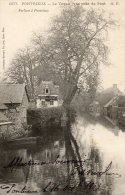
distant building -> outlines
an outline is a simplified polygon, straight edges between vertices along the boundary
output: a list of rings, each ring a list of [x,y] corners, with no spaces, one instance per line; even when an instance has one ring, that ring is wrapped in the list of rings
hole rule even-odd
[[[18,125],[19,127],[19,124],[27,122],[27,109],[29,104],[29,100],[25,84],[0,84],[0,113],[1,113],[7,117],[9,121],[11,121],[13,123]]]
[[[97,100],[100,104],[101,108],[101,110],[103,113],[105,115],[110,117],[111,111],[110,111],[113,104],[115,106],[119,96],[122,95],[122,92],[118,89],[117,84],[113,84],[113,86],[105,90],[98,95]]]
[[[120,96],[118,100],[118,123],[124,126],[125,126],[125,96],[123,95],[124,96]]]
[[[112,119],[116,119],[117,117],[117,110],[119,97],[122,95],[122,92],[118,89],[117,84],[113,84],[113,86],[107,89],[106,89],[99,94],[97,96],[95,100],[90,104],[89,108],[90,114],[94,115],[95,116],[99,116],[101,114],[106,116]]]
[[[42,81],[37,90],[37,95],[36,104],[37,108],[48,107],[57,107],[59,104],[59,86],[57,85],[53,85],[55,84],[51,81]]]
[[[122,92],[118,89],[117,84],[113,84],[113,86],[103,91],[99,94],[97,95],[96,100],[95,102],[90,105],[90,109],[93,109],[93,114],[95,110],[98,111],[99,111],[100,108],[100,114],[105,116],[106,117],[108,118],[106,119],[111,119],[113,122],[117,124],[118,118],[118,111],[119,103],[119,99],[122,95]],[[95,103],[96,101],[96,105]]]

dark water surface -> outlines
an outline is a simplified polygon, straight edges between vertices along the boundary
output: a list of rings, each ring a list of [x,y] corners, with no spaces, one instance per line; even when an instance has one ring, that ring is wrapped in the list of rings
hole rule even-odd
[[[81,194],[88,195],[125,195],[125,133],[117,127],[111,126],[108,122],[103,119],[96,120],[87,115],[77,117],[76,123],[61,129],[52,128],[50,129],[44,129],[39,131],[34,129],[33,137],[37,137],[37,144],[24,144],[21,146],[17,145],[1,146],[0,151],[0,195],[9,194],[33,194],[46,195],[50,194],[55,195],[66,195],[70,194],[81,195]],[[10,162],[11,164],[9,168],[6,167]],[[12,159],[14,164],[16,165],[12,166]]]

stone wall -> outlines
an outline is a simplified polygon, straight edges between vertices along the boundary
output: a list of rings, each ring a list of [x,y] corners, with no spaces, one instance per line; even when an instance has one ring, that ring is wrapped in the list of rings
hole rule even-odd
[[[27,124],[23,117],[23,113],[25,108],[24,108],[20,105],[14,105],[12,109],[12,106],[7,109],[9,110],[5,110],[1,112],[8,118],[8,121],[12,122],[12,124],[6,125],[1,125],[0,128],[0,138],[10,139],[14,138],[19,137],[24,134],[25,134],[26,129],[27,125]]]

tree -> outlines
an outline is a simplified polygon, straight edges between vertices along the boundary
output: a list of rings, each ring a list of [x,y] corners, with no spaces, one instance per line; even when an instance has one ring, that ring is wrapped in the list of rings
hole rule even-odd
[[[19,50],[16,55],[14,59],[12,60],[11,65],[6,74],[7,75],[5,79],[9,78],[9,81],[12,83],[25,83],[27,87],[29,95],[32,98],[34,98],[35,83],[35,79],[33,75],[33,69],[35,68],[36,62],[35,56],[31,48],[27,47],[26,48]]]
[[[98,86],[99,70],[99,66],[107,63],[108,52],[108,48],[105,43],[106,37],[107,39],[108,29],[115,25],[115,22],[111,18],[106,16],[103,12],[92,10],[94,9],[86,10],[82,9],[84,8],[77,6],[69,7],[62,10],[61,14],[53,18],[51,26],[46,35],[46,37],[41,34],[34,34],[32,41],[32,47],[28,49],[21,50],[17,55],[10,68],[9,75],[11,79],[20,82],[25,81],[28,86],[33,97],[34,93],[34,81],[33,70],[35,67],[38,83],[42,80],[52,80],[60,85],[61,91],[63,95],[64,105],[69,105],[77,91],[79,83],[83,85],[85,89],[89,91],[93,96]]]
[[[60,75],[61,81],[64,97],[64,105],[69,105],[71,102],[78,88],[78,84],[82,79],[83,85],[88,82],[91,86],[91,80],[96,81],[96,77],[99,73],[99,64],[106,64],[107,62],[108,47],[105,44],[105,40],[107,36],[108,29],[116,23],[110,18],[106,19],[105,14],[91,10],[87,11],[78,6],[71,8],[67,8],[61,12],[61,14],[53,19],[51,28],[45,41],[40,41],[40,36],[36,37],[35,41],[35,45],[38,51],[45,54],[43,58],[45,59],[45,63],[51,65],[51,66],[56,74]]]

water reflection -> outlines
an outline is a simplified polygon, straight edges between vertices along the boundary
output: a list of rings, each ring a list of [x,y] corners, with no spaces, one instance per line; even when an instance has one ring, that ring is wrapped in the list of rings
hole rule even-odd
[[[40,136],[36,145],[24,145],[20,147],[18,146],[1,147],[0,156],[0,184],[7,184],[14,183],[18,189],[22,189],[25,186],[31,190],[38,190],[40,195],[51,194],[57,195],[61,194],[65,195],[70,194],[80,195],[84,193],[88,195],[121,195],[125,194],[124,184],[125,180],[125,169],[124,165],[125,161],[125,134],[118,129],[114,129],[114,127],[100,119],[101,120],[94,120],[86,115],[87,116],[79,116],[75,124],[68,124],[66,128],[58,129],[46,129],[34,130],[32,136]],[[2,167],[6,165],[14,158],[19,156],[23,158],[23,162],[34,161],[38,163],[45,162],[42,166],[37,165],[31,166],[18,166],[12,173],[10,169],[6,169]],[[101,177],[98,173],[104,172],[111,162],[112,162],[109,172],[111,173],[115,173],[114,175],[102,174]],[[4,190],[0,189],[0,194],[4,193]],[[117,175],[115,174],[122,174],[122,178]]]

